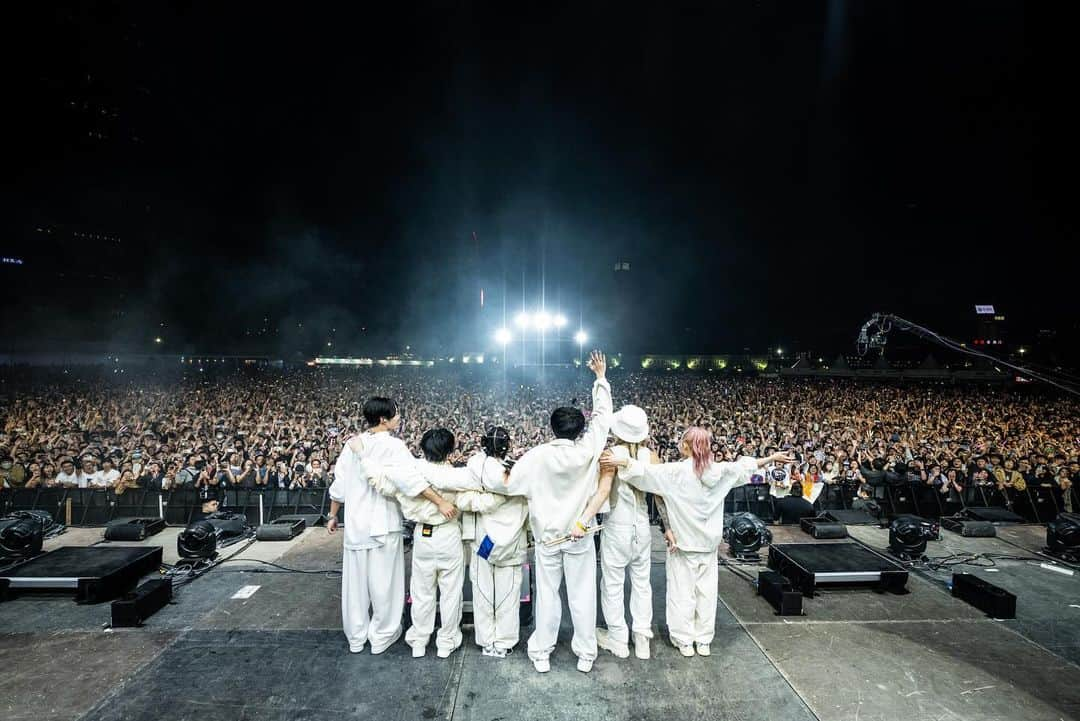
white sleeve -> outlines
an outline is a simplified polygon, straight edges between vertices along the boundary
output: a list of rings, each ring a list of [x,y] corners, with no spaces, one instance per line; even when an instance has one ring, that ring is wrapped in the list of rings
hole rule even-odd
[[[610,385],[606,379],[597,379],[593,386],[593,403],[592,414],[588,428],[578,445],[586,449],[591,457],[598,456],[603,450],[609,435],[613,412]]]
[[[702,478],[702,483],[710,488],[722,483],[729,489],[743,485],[749,482],[751,474],[757,469],[757,459],[749,456],[744,456],[733,462],[717,462],[711,463]]]
[[[623,468],[618,471],[619,480],[643,491],[665,496],[665,490],[671,488],[678,480],[679,475],[683,472],[684,463],[646,464],[637,459],[629,459],[627,467]]]

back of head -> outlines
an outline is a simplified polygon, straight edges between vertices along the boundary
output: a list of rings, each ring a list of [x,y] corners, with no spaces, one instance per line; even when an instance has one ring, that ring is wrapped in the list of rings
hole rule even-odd
[[[885,469],[886,463],[885,458],[877,457],[872,462],[872,468],[877,471],[881,471]]]
[[[510,436],[507,430],[502,427],[494,426],[488,428],[481,440],[481,447],[487,455],[496,458],[503,458],[507,455],[510,445]]]
[[[803,491],[802,484],[798,482],[791,483],[790,495],[794,497],[803,497]]]
[[[562,439],[575,440],[582,434],[586,426],[584,415],[580,409],[572,407],[559,407],[554,410],[550,420],[551,428],[556,438]]]
[[[390,398],[378,396],[374,396],[365,401],[362,410],[363,415],[366,422],[369,426],[377,426],[384,420],[388,420],[394,417],[399,413],[395,402]]]
[[[682,440],[689,448],[695,474],[700,480],[712,462],[713,458],[711,446],[711,433],[703,428],[694,426],[687,429]]]
[[[444,428],[437,428],[426,431],[419,443],[426,460],[435,463],[444,462],[455,446],[455,438],[452,432]]]

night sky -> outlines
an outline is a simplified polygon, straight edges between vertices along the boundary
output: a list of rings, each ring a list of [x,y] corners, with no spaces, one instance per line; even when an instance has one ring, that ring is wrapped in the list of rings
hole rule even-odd
[[[4,201],[5,251],[26,261],[4,269],[6,286],[18,289],[4,316],[5,336],[51,343],[103,339],[138,347],[163,334],[167,352],[223,350],[305,353],[332,338],[336,352],[389,352],[409,343],[424,353],[487,345],[503,314],[546,300],[589,328],[602,328],[613,298],[626,298],[634,342],[650,351],[736,352],[781,343],[794,348],[847,352],[859,326],[873,310],[896,312],[963,338],[970,333],[974,303],[994,303],[1020,339],[1077,318],[1077,293],[1062,258],[1075,237],[1067,187],[1052,179],[1075,148],[1065,108],[1073,81],[1051,17],[1036,17],[1021,2],[740,2],[633,10],[626,4],[385,3],[313,10],[295,2],[280,10],[256,3],[60,3],[34,9],[21,25],[14,177]],[[613,290],[613,265],[630,261],[632,272]],[[121,241],[70,238],[85,231]],[[488,316],[476,317],[483,285]]]

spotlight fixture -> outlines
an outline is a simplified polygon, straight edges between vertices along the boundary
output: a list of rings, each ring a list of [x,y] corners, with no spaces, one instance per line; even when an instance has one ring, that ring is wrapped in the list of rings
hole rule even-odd
[[[567,325],[567,318],[561,314],[556,314],[553,319],[553,323],[556,328],[561,329]]]
[[[505,328],[500,328],[495,333],[495,340],[500,344],[504,346],[508,344],[512,341],[512,336],[509,330]]]
[[[1047,537],[1046,546],[1049,553],[1070,562],[1080,562],[1080,514],[1063,512],[1057,515],[1055,519],[1047,524]]]
[[[580,330],[575,333],[574,340],[580,345],[584,345],[588,340],[588,336],[584,330]]]
[[[921,556],[926,551],[927,541],[938,537],[938,532],[935,524],[926,521],[920,517],[911,515],[903,515],[895,517],[889,526],[889,549],[895,555],[904,560],[912,560]]]
[[[772,542],[772,534],[763,521],[752,513],[743,512],[734,514],[726,518],[723,534],[724,540],[728,543],[731,553],[740,559],[756,559],[758,550]]]

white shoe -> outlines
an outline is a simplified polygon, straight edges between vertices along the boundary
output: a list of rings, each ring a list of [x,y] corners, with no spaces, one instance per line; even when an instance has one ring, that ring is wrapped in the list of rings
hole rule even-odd
[[[577,671],[584,673],[588,673],[592,670],[594,661],[583,658],[579,658],[577,664]]]
[[[399,627],[393,638],[383,646],[377,649],[373,643],[371,650],[371,655],[379,655],[383,653],[397,642],[401,637],[402,633],[402,629]]]
[[[358,645],[350,645],[349,649],[351,653],[358,654],[363,652],[365,644],[362,643]]]
[[[673,640],[673,643],[683,657],[693,657],[695,654],[694,648],[692,644],[682,645],[677,644]]]
[[[415,658],[423,658],[426,654],[426,646],[414,645],[412,648],[412,656],[415,660]]]
[[[450,649],[437,649],[437,657],[443,659],[447,658],[455,651],[460,647],[459,643],[458,645]]]
[[[711,650],[709,644],[700,644],[700,643],[696,645],[696,649],[697,655],[707,657],[711,655]]]
[[[546,673],[550,671],[550,664],[548,659],[533,659],[534,669],[539,673]]]
[[[635,633],[633,637],[634,639],[635,654],[638,659],[647,660],[651,658],[650,645],[650,640],[646,635]]]
[[[621,643],[610,637],[608,629],[596,628],[596,638],[598,647],[608,651],[618,658],[624,659],[629,657],[630,653],[627,644]]]

